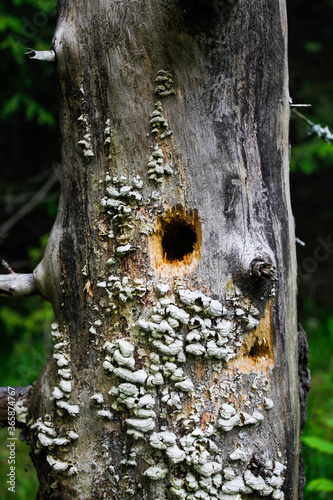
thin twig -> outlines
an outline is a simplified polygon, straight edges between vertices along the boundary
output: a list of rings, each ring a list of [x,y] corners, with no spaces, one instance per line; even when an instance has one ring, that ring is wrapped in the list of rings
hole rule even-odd
[[[2,266],[11,274],[16,274],[8,263],[5,259],[2,259],[1,262]]]
[[[293,112],[304,121],[309,125],[308,135],[311,136],[315,136],[315,135],[322,139],[326,142],[330,144],[333,140],[333,134],[332,134],[327,125],[324,129],[320,124],[315,124],[306,117],[301,113],[294,109],[291,109],[292,113]]]
[[[314,127],[314,123],[312,122],[305,116],[297,110],[293,108],[291,108],[291,111],[294,113],[309,125],[312,127],[313,125]]]

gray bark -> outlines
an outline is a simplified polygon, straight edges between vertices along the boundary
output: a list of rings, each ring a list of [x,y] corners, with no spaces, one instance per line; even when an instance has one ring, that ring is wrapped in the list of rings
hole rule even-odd
[[[32,273],[28,274],[21,274],[13,272],[6,275],[0,275],[0,296],[16,297],[24,297],[39,294],[35,282],[34,277]]]
[[[29,400],[31,392],[31,386],[25,386],[27,387],[3,388],[5,387],[0,388],[0,427],[8,427],[8,408],[12,408],[15,409],[14,415],[16,415],[15,427],[20,428],[26,429],[26,418],[28,410],[29,404]]]
[[[235,2],[143,1],[59,1],[58,23],[53,43],[60,86],[60,109],[62,140],[61,198],[58,214],[43,261],[33,273],[40,293],[52,302],[58,323],[53,326],[54,353],[32,391],[29,420],[31,452],[40,480],[39,498],[72,499],[262,498],[298,498],[299,415],[294,232],[289,196],[288,167],[288,125],[289,117],[285,2],[239,0]]]

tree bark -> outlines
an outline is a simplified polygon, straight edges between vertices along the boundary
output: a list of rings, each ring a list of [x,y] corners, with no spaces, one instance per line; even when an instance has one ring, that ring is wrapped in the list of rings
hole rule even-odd
[[[52,331],[55,342],[53,355],[32,390],[29,420],[31,452],[40,480],[39,499],[185,499],[298,498],[299,413],[294,231],[289,196],[288,165],[288,127],[289,117],[285,1],[191,2],[187,0],[101,1],[60,1],[58,8],[58,23],[53,43],[60,86],[60,112],[62,139],[61,199],[57,218],[42,262],[33,273],[39,292],[53,304],[57,320]]]
[[[308,368],[308,359],[309,349],[307,341],[307,335],[300,323],[298,326],[298,360],[299,382],[300,415],[300,430],[302,431],[307,419],[307,398],[311,385],[311,381],[310,372]],[[304,463],[302,457],[300,457],[299,466],[299,499],[303,499],[303,491],[306,481],[304,470]]]
[[[15,427],[20,428],[26,428],[26,419],[28,411],[29,405],[29,400],[31,392],[31,386],[24,387],[0,387],[0,428],[8,427],[9,413],[8,411],[11,407],[13,413],[15,417]],[[13,421],[11,427],[13,427],[14,422]]]

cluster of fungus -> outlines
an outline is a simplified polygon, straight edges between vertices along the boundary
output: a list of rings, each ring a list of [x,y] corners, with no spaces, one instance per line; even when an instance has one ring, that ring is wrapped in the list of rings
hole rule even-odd
[[[108,298],[107,313],[117,312],[118,307],[117,304],[124,304],[140,298],[144,296],[146,292],[146,287],[142,279],[137,279],[131,280],[129,277],[125,276],[121,278],[116,275],[110,275],[106,281],[98,282],[97,285],[98,287],[107,289]]]
[[[198,380],[196,366],[218,373],[236,360],[245,341],[253,334],[254,340],[260,324],[260,311],[232,284],[227,290],[223,301],[211,292],[188,287],[187,274],[197,266],[201,256],[201,226],[197,211],[185,209],[179,206],[167,210],[158,217],[154,227],[147,220],[148,211],[142,211],[140,220],[137,209],[144,203],[140,191],[144,184],[138,176],[130,182],[125,176],[113,177],[106,173],[106,195],[101,199],[102,210],[110,216],[108,236],[112,241],[113,255],[108,262],[113,265],[136,248],[134,242],[135,231],[152,226],[147,233],[151,268],[156,272],[147,272],[144,279],[119,274],[115,271],[97,283],[107,296],[105,313],[126,317],[126,328],[114,325],[111,338],[104,343],[102,367],[104,375],[109,378],[111,387],[107,394],[97,392],[90,398],[100,417],[107,421],[123,423],[133,448],[120,464],[135,468],[140,442],[150,456],[142,479],[157,483],[168,478],[168,493],[175,499],[240,500],[246,495],[269,496],[276,500],[285,498],[282,490],[284,465],[275,457],[270,459],[265,456],[258,471],[253,464],[254,450],[247,440],[241,437],[249,426],[261,425],[274,402],[264,393],[268,390],[262,378],[258,382],[255,372],[247,377],[253,388],[246,397],[241,397],[238,389],[220,380],[216,386],[214,381]],[[149,178],[160,184],[166,174],[172,174],[173,170],[166,158],[169,153],[166,139],[171,136],[162,102],[158,100],[150,117],[151,132],[155,142],[147,164]],[[171,73],[163,70],[157,74],[155,94],[161,99],[175,94]],[[104,133],[105,145],[111,144],[111,127],[108,119]],[[222,464],[221,442],[227,442],[228,453]]]
[[[220,451],[216,439],[236,427],[243,428],[249,425],[260,425],[264,419],[263,413],[256,408],[252,412],[237,410],[232,404],[222,403],[215,425],[207,424],[203,430],[195,410],[185,420],[184,405],[190,399],[193,403],[197,398],[196,389],[185,367],[185,360],[198,359],[213,361],[217,366],[236,356],[242,337],[257,327],[259,311],[236,293],[226,304],[199,291],[187,289],[180,279],[173,289],[165,280],[154,283],[153,287],[158,297],[149,313],[145,312],[128,327],[134,336],[141,335],[143,341],[134,343],[131,337],[107,341],[104,346],[105,354],[103,369],[112,376],[114,383],[109,392],[113,399],[110,409],[103,409],[105,418],[124,419],[128,435],[137,440],[148,442],[156,462],[148,467],[144,473],[145,478],[154,482],[169,478],[169,491],[173,498],[186,499],[241,500],[242,495],[256,493],[261,496],[270,496],[275,499],[283,499],[282,484],[284,466],[277,461],[266,460],[265,465],[267,474],[259,475],[246,468],[250,461],[254,450],[238,447],[230,454],[228,463],[222,464]],[[159,411],[159,418],[167,419],[168,414],[178,415],[176,430],[170,422],[158,429],[157,401],[160,397],[164,405]],[[146,361],[143,369],[141,363],[137,366],[139,350],[138,345],[145,345]],[[268,411],[273,405],[272,400],[266,396],[260,407]],[[137,300],[129,289],[121,302],[125,305],[128,299]],[[135,452],[129,463],[135,465]],[[180,422],[183,430],[180,434],[178,427]]]
[[[107,119],[106,124],[105,122],[104,137],[104,146],[109,146],[110,149],[111,143],[111,124],[110,119]],[[109,152],[108,157],[108,159],[111,159],[111,152]]]
[[[94,156],[91,140],[91,134],[90,127],[88,119],[88,115],[86,107],[86,103],[85,99],[83,86],[81,86],[80,90],[82,97],[82,113],[77,120],[81,123],[83,132],[83,139],[77,142],[82,148],[83,153],[85,157],[90,157]]]
[[[155,137],[155,143],[153,151],[148,160],[147,164],[149,179],[153,180],[157,183],[162,183],[165,174],[172,175],[173,173],[173,169],[166,157],[166,147],[163,148],[161,143],[173,134],[172,130],[168,130],[168,123],[164,115],[162,102],[159,99],[155,104],[155,108],[150,117],[151,134]],[[163,70],[159,70],[155,81],[156,85],[154,93],[160,98],[168,97],[176,94],[175,90],[172,88],[173,80],[172,75],[170,72]]]
[[[156,76],[155,82],[156,86],[154,92],[158,97],[168,97],[176,94],[175,90],[172,88],[173,82],[173,77],[171,73],[165,70],[159,70],[157,73],[157,78]]]
[[[117,411],[127,410],[129,417],[124,421],[127,425],[127,433],[137,439],[144,436],[146,432],[152,431],[155,426],[155,422],[156,414],[153,409],[155,406],[155,396],[152,388],[156,385],[163,384],[163,379],[159,380],[143,369],[136,369],[134,355],[135,348],[128,339],[121,338],[111,342],[107,341],[104,346],[106,353],[103,363],[103,367],[106,371],[111,373],[120,380],[120,384],[113,386],[109,392],[115,399],[112,405],[112,410]]]
[[[162,149],[157,145],[156,145],[147,163],[149,178],[159,183],[163,182],[163,178],[164,174],[172,175],[173,169],[169,164],[165,162],[165,158]]]
[[[36,448],[35,453],[37,454],[44,450],[47,452],[46,458],[54,473],[61,473],[66,472],[70,476],[78,473],[77,467],[71,462],[58,457],[59,454],[66,450],[66,446],[80,437],[74,428],[69,430],[62,427],[61,431],[57,431],[54,425],[54,418],[49,413],[35,421],[30,421],[28,424],[30,428],[36,435]],[[53,389],[52,398],[55,402],[58,415],[74,417],[79,414],[79,406],[76,404],[69,404],[69,400],[72,388],[72,375],[69,367],[70,363],[69,344],[65,334],[61,333],[57,323],[52,323],[52,335],[55,342],[53,349],[53,357],[56,361],[57,367],[57,372],[60,378],[58,385]],[[51,485],[52,489],[57,488],[57,480]]]
[[[108,234],[109,238],[114,239],[117,243],[116,250],[116,254],[122,256],[134,250],[131,241],[134,235],[135,227],[133,220],[136,210],[142,203],[142,196],[138,191],[142,189],[143,183],[139,176],[135,177],[130,184],[124,176],[110,178],[112,177],[107,173],[105,178],[106,186],[106,194],[101,201],[102,210],[111,216],[111,226]]]
[[[43,419],[41,417],[34,423],[30,427],[31,430],[37,434],[37,447],[35,453],[39,454],[42,450],[46,450],[47,454],[46,458],[48,463],[52,468],[53,472],[59,473],[67,471],[67,474],[70,476],[78,473],[76,466],[69,461],[62,460],[54,456],[56,452],[58,455],[61,451],[61,450],[73,441],[78,439],[79,436],[75,430],[63,431],[59,435],[54,427],[54,424],[51,416],[47,414]],[[56,483],[53,483],[52,487],[56,488]]]
[[[68,402],[72,389],[72,381],[71,383],[72,375],[69,367],[70,361],[69,342],[60,330],[57,323],[52,323],[52,335],[56,343],[54,344],[53,351],[53,356],[56,361],[58,368],[58,374],[60,377],[59,385],[53,388],[52,396],[56,403],[58,414],[62,416],[64,411],[70,415],[74,416],[79,414],[79,406],[70,404]]]

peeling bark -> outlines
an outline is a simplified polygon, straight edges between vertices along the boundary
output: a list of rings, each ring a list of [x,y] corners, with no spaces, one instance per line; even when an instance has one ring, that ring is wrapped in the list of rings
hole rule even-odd
[[[61,196],[58,215],[42,262],[34,272],[37,288],[53,305],[58,322],[51,328],[55,342],[53,355],[33,389],[30,418],[31,453],[40,479],[39,498],[157,499],[207,497],[223,499],[231,495],[297,499],[300,418],[298,384],[294,231],[289,196],[288,169],[288,124],[289,118],[285,2],[239,0],[233,2],[144,1],[59,1],[59,17],[53,44],[60,84],[60,107],[62,142]]]

